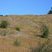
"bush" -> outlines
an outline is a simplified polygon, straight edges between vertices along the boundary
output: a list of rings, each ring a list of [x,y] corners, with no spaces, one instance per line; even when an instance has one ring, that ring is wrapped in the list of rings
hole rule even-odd
[[[51,10],[49,10],[48,14],[52,14],[52,8],[51,6]]]
[[[17,29],[15,30],[20,31],[20,28],[18,27],[15,28]]]
[[[45,25],[43,25],[42,28],[41,33],[42,33],[41,37],[43,38],[47,38],[48,36],[49,31],[47,26]]]
[[[6,21],[1,21],[0,26],[0,28],[7,28],[8,24],[8,22]]]
[[[16,39],[14,42],[15,47],[16,46],[19,46],[20,45],[20,41]]]

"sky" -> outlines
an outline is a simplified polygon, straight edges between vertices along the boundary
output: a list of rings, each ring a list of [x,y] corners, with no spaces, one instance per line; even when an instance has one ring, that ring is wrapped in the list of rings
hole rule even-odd
[[[41,15],[49,13],[48,12],[52,6],[52,0],[0,0],[0,15]]]

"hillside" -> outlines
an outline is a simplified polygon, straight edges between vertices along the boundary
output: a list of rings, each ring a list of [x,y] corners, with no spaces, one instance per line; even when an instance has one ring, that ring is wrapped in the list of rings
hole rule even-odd
[[[52,52],[52,14],[49,14],[49,15],[20,15],[19,17],[18,15],[8,15],[8,16],[0,16],[0,24],[2,21],[7,21],[8,22],[8,25],[7,28],[2,28],[0,27],[0,52]],[[41,31],[44,25],[46,25],[48,28],[49,30],[48,38],[42,38],[42,37],[40,37],[42,35],[42,32]],[[18,41],[16,42],[16,41]],[[17,43],[17,44],[16,44]],[[42,46],[43,46],[43,47]],[[45,51],[46,50],[46,51]]]

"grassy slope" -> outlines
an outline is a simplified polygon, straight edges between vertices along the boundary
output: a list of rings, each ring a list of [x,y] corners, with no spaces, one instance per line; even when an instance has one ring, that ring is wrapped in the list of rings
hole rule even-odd
[[[31,52],[30,48],[34,47],[35,48],[40,46],[41,44],[46,43],[46,39],[42,39],[42,38],[35,36],[40,34],[40,30],[42,23],[46,24],[48,26],[49,30],[49,34],[50,40],[49,44],[52,44],[51,39],[52,41],[52,15],[48,15],[38,16],[32,16],[34,15],[28,16],[29,15],[25,16],[26,15],[22,16],[0,16],[0,21],[5,20],[9,22],[10,24],[6,30],[7,36],[1,36],[2,32],[3,34],[3,29],[0,28],[0,52]],[[13,44],[16,39],[18,39],[20,42],[20,46],[17,46],[17,47],[13,45]],[[19,27],[20,29],[20,31],[19,32],[15,30],[15,27]]]

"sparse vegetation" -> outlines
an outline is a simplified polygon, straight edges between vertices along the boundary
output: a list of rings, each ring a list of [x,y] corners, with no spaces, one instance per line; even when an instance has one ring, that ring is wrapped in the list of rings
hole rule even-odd
[[[6,36],[7,32],[7,30],[5,29],[0,29],[0,35],[2,36]]]
[[[47,52],[51,50],[48,49],[48,45],[42,45],[42,46],[35,48],[31,48],[31,52]]]
[[[26,15],[22,16],[15,16],[11,15],[13,16],[2,16],[4,17],[0,16],[0,18],[0,52],[4,52],[2,51],[7,52],[52,52],[52,25],[51,21],[52,23],[52,17],[51,19],[52,15],[46,15],[40,16],[42,15],[38,16],[33,16],[35,15],[29,16],[24,16]],[[3,25],[2,19],[3,20],[7,20],[8,20],[8,21],[5,22],[9,23],[8,22],[9,20],[10,25],[10,27],[7,23],[7,25],[4,25],[4,28],[2,24],[1,26],[2,23]],[[48,38],[50,38],[49,42],[46,43],[46,42]],[[38,38],[37,36],[38,34]]]
[[[40,28],[42,29],[41,32],[42,33],[41,37],[43,38],[47,38],[49,33],[48,27],[45,25],[44,25]]]
[[[17,38],[14,42],[15,47],[16,46],[19,46],[20,44],[20,42]]]
[[[7,28],[8,24],[8,22],[6,21],[1,21],[0,26],[0,28]]]
[[[6,27],[7,28],[9,23],[8,22],[3,20],[3,21],[0,22],[0,28],[3,28],[1,29],[0,30],[0,35],[5,36],[6,36],[7,31]]]
[[[35,48],[33,47],[30,48],[31,52],[52,52],[52,48],[51,50],[52,46],[52,44],[50,47],[49,42],[51,40],[47,39],[46,38],[46,43],[45,41],[42,45],[41,43],[38,47]]]

